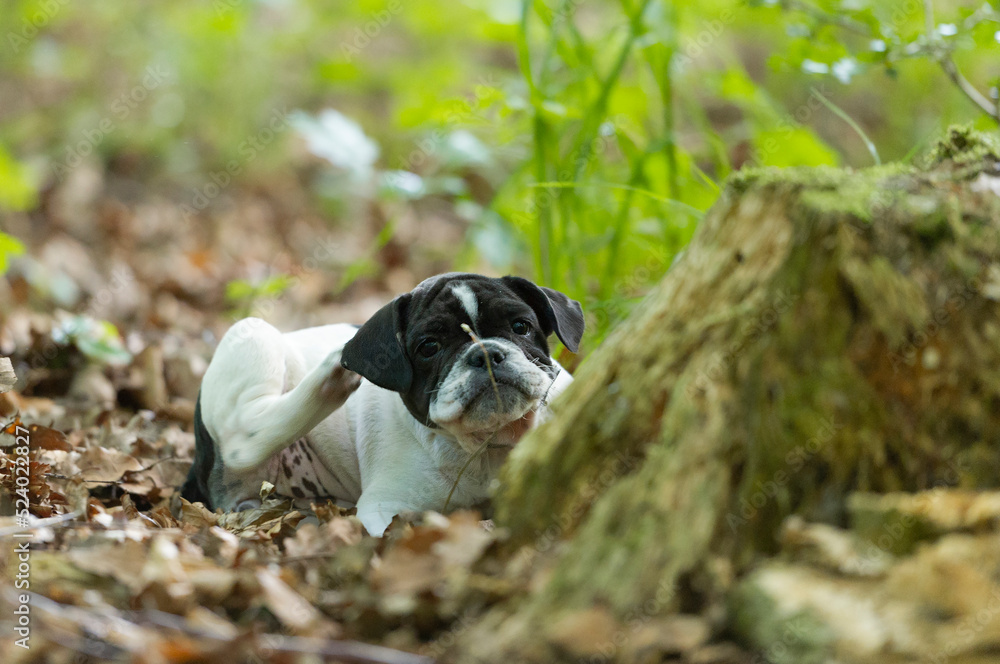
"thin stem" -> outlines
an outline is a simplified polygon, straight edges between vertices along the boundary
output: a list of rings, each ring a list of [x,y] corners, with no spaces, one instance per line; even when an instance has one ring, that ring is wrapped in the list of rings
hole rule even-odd
[[[835,14],[828,13],[818,8],[804,2],[800,2],[796,0],[783,0],[782,5],[785,9],[802,12],[809,15],[823,23],[831,24],[863,36],[870,37],[872,36],[871,30],[864,24],[849,18]]]
[[[534,112],[532,125],[533,131],[535,176],[539,180],[546,179],[545,136],[546,130],[544,120],[539,109],[541,94],[535,83],[531,67],[530,47],[528,43],[528,31],[531,0],[522,0],[522,9],[520,27],[517,40],[518,62],[522,77],[527,83]],[[536,193],[534,197],[538,228],[538,241],[535,251],[535,272],[544,282],[548,283],[550,274],[549,248],[551,244],[551,212],[546,201],[540,193]]]
[[[551,283],[552,275],[552,241],[553,235],[552,212],[549,198],[545,196],[544,192],[536,191],[534,197],[538,227],[538,246],[536,250],[536,271],[544,283]],[[543,181],[547,179],[546,136],[547,132],[545,120],[536,108],[533,123],[535,177],[537,181]]]
[[[459,471],[451,488],[446,498],[443,510],[447,511],[454,493],[462,477],[467,469],[474,459],[479,457],[497,435],[501,429],[498,429],[484,440],[476,450],[470,454],[468,458]],[[484,356],[487,370],[494,392],[498,407],[502,407],[502,401],[499,393],[499,389],[492,370],[491,361],[488,350],[479,338],[468,325],[462,322],[461,327],[480,348]]]
[[[876,165],[881,165],[881,161],[875,145],[869,138],[858,124],[845,112],[819,92],[816,88],[812,88],[811,93],[832,112],[847,123],[863,141],[866,147],[872,156]]]
[[[629,26],[629,32],[624,43],[617,56],[611,70],[602,83],[597,99],[591,107],[585,117],[585,123],[571,153],[576,160],[573,177],[574,181],[578,180],[589,158],[591,144],[605,112],[612,91],[624,68],[635,41],[638,37],[642,22],[642,18],[651,0],[643,0],[638,10],[630,17]]]
[[[674,93],[672,71],[672,64],[676,48],[677,20],[676,6],[672,5],[668,10],[668,19],[670,26],[670,42],[664,45],[664,50],[660,64],[661,76],[656,80],[660,90],[664,127],[664,155],[667,163],[668,173],[668,189],[670,198],[676,200],[680,198],[679,176],[677,162],[677,150],[675,135]],[[664,216],[663,223],[664,239],[669,241],[669,220]]]
[[[703,211],[684,202],[660,195],[655,192],[629,184],[624,184],[594,180],[590,180],[586,184],[573,182],[559,181],[537,183],[530,186],[537,188],[563,189],[576,188],[583,188],[592,186],[630,191],[640,194],[650,199],[670,206],[699,218],[704,215]],[[719,186],[711,181],[707,175],[701,174],[706,182],[718,192]],[[641,159],[645,160],[650,155],[645,152]],[[656,145],[660,146],[661,142],[657,140]],[[630,175],[630,184],[633,177]]]
[[[936,41],[935,23],[933,13],[933,0],[924,0],[924,9],[925,29],[927,37],[929,41]]]
[[[629,184],[626,188],[615,217],[614,228],[608,251],[608,256],[605,268],[605,276],[601,284],[601,299],[607,299],[609,295],[608,291],[616,280],[617,259],[621,243],[627,231],[629,214],[634,193],[638,190],[635,185],[641,180],[643,167],[651,151],[647,151],[638,158],[633,165],[629,180]]]
[[[938,59],[939,64],[955,85],[975,104],[987,115],[1000,124],[1000,104],[994,104],[968,81],[960,72],[954,62],[948,54],[942,54]]]

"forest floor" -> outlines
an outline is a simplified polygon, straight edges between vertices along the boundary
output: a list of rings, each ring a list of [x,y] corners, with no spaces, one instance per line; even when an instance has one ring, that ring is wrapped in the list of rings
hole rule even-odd
[[[511,575],[494,558],[503,533],[489,529],[474,512],[427,516],[415,523],[394,523],[384,539],[369,538],[352,513],[324,503],[302,511],[273,496],[256,510],[233,514],[213,513],[176,495],[193,455],[192,416],[200,378],[222,333],[239,316],[258,315],[285,329],[330,322],[362,322],[391,296],[450,266],[449,256],[462,239],[463,227],[436,210],[406,212],[397,219],[391,242],[375,240],[386,223],[379,210],[358,209],[355,224],[333,227],[304,201],[299,182],[275,182],[255,190],[224,191],[212,215],[183,216],[177,195],[149,196],[133,181],[82,168],[44,197],[41,213],[9,217],[4,226],[28,246],[0,284],[0,354],[11,356],[19,379],[16,390],[0,395],[0,515],[15,515],[18,487],[14,467],[29,464],[29,517],[0,516],[3,634],[17,626],[23,592],[31,591],[26,628],[0,646],[3,662],[182,661],[299,661],[305,652],[357,662],[413,662],[434,660],[479,612],[532,581]],[[342,288],[351,271],[377,273]]]

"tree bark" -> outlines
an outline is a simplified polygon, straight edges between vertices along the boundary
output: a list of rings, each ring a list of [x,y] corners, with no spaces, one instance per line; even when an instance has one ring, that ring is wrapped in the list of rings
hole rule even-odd
[[[504,469],[496,502],[496,522],[510,531],[510,572],[532,575],[531,591],[503,602],[457,638],[453,661],[524,662],[574,661],[591,653],[566,643],[585,610],[619,627],[603,633],[630,638],[630,624],[679,611],[706,615],[717,630],[726,628],[727,596],[733,581],[778,549],[779,528],[789,514],[838,525],[845,525],[851,492],[916,491],[942,485],[979,489],[1000,484],[1000,151],[991,138],[953,129],[919,168],[897,165],[858,171],[831,169],[758,170],[736,175],[703,221],[690,246],[634,315],[588,358],[559,402],[555,417],[519,445]],[[629,660],[628,648],[589,648],[609,660]]]

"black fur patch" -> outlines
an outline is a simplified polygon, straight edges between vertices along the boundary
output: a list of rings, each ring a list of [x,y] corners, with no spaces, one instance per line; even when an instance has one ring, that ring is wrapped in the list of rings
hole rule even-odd
[[[187,477],[181,488],[181,496],[191,502],[201,502],[210,510],[214,509],[209,497],[208,483],[210,474],[215,464],[215,444],[205,426],[201,415],[199,391],[194,414],[195,455]]]

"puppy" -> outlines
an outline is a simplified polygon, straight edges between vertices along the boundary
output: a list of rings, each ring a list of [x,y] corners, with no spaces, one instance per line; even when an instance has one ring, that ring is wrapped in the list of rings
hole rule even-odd
[[[468,507],[486,500],[490,483],[510,449],[548,414],[548,403],[573,380],[550,355],[546,339],[553,333],[574,353],[585,329],[580,303],[519,277],[491,278],[470,273],[450,273],[430,278],[383,307],[361,327],[337,323],[283,334],[261,319],[247,318],[235,324],[222,339],[204,376],[195,413],[196,458],[181,492],[184,497],[224,511],[258,506],[261,481],[271,481],[279,494],[301,499],[329,497],[344,505],[356,504],[359,518],[370,534],[380,536],[394,516],[404,512]]]

